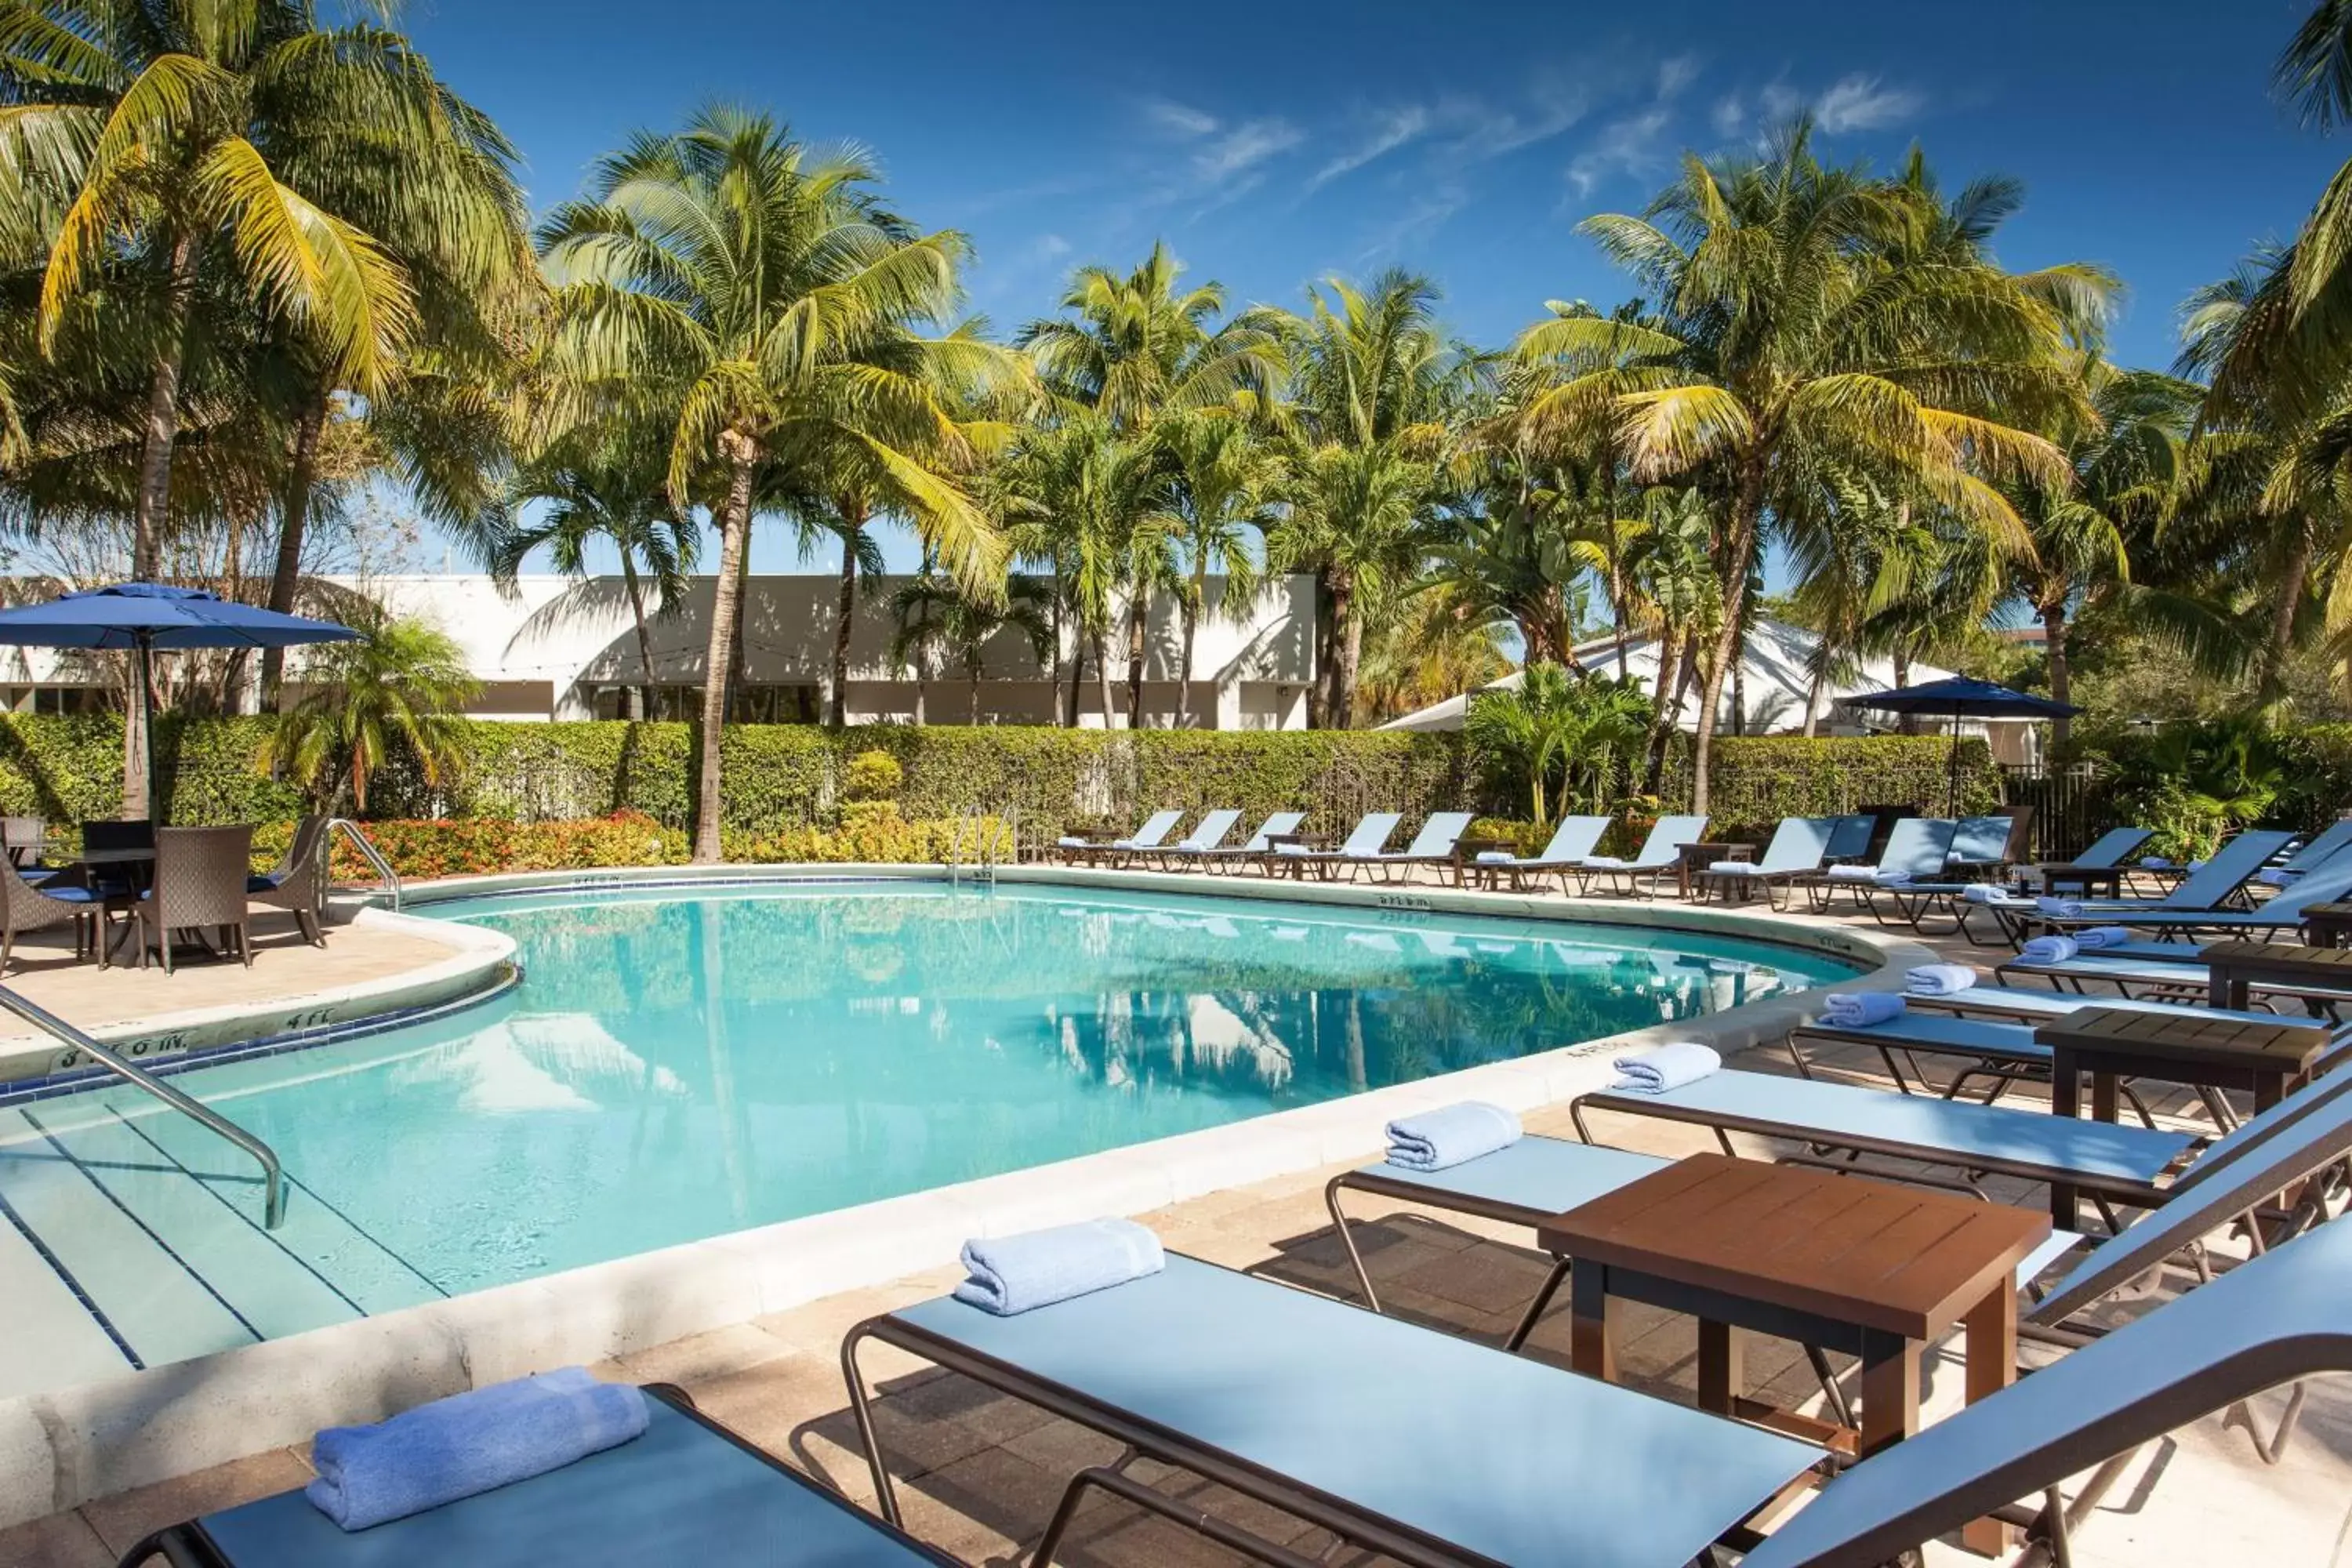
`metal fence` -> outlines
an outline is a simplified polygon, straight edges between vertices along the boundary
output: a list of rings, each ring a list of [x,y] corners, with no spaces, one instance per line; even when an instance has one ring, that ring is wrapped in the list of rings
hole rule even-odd
[[[2053,768],[2041,764],[2002,765],[2005,802],[2011,806],[2033,806],[2031,857],[2037,861],[2067,860],[2116,824],[2112,813],[2112,778],[2095,764],[2079,763]]]

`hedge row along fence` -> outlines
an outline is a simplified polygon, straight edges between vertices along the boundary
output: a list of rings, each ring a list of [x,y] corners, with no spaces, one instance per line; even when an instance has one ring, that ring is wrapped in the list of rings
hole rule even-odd
[[[1460,806],[1507,816],[1518,801],[1485,799],[1484,771],[1456,734],[1335,731],[1104,731],[874,725],[836,731],[811,726],[731,726],[723,737],[724,830],[731,856],[746,858],[862,858],[861,847],[911,859],[933,858],[940,822],[969,813],[1018,821],[1024,842],[1131,825],[1152,809],[1235,807],[1252,820],[1276,809],[1306,808],[1310,830],[1340,830],[1367,810],[1397,810],[1411,818]],[[680,858],[697,794],[698,753],[688,724],[601,722],[463,725],[464,768],[440,790],[397,761],[373,780],[371,805],[404,868],[614,863],[592,858],[629,850],[622,864]],[[1713,833],[1758,839],[1783,815],[1832,813],[1877,802],[1941,803],[1947,787],[1947,742],[1928,736],[1811,741],[1720,737],[1716,745]],[[260,718],[166,719],[156,731],[163,820],[180,824],[289,821],[307,807],[302,791],[254,764],[271,721]],[[37,816],[59,825],[115,816],[121,805],[121,725],[112,716],[0,718],[0,814]],[[889,753],[904,770],[893,827],[844,799],[843,774],[852,757],[873,749]],[[1998,803],[2000,779],[1979,742],[1962,743],[1963,804],[1973,810]],[[1669,773],[1668,808],[1688,794],[1680,760]],[[579,826],[560,834],[520,832],[562,823]],[[585,826],[619,816],[610,829]]]

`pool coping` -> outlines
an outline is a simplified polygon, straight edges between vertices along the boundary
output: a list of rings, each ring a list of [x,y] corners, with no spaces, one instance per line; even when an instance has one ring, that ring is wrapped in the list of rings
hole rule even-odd
[[[1702,1038],[1727,1055],[1782,1035],[1813,1013],[1812,994],[1797,994],[1121,1148],[676,1246],[54,1391],[0,1400],[0,1528],[309,1438],[320,1426],[373,1421],[424,1401],[558,1366],[596,1363],[952,1263],[962,1241],[1105,1215],[1143,1215],[1210,1194],[1380,1152],[1385,1123],[1400,1114],[1473,1097],[1527,1111],[1601,1086],[1615,1054],[1675,1038]],[[1003,867],[999,881],[1670,929],[1770,942],[1871,964],[1847,989],[1899,989],[1904,969],[1936,957],[1908,938],[1793,923],[1763,914],[1685,904],[1554,899],[1416,886],[1386,888],[1042,867]],[[828,879],[941,880],[940,867],[787,867],[751,875],[741,867],[509,874],[409,887],[403,904],[429,906],[453,899],[621,883],[803,882]],[[497,932],[377,910],[373,916],[490,937]]]

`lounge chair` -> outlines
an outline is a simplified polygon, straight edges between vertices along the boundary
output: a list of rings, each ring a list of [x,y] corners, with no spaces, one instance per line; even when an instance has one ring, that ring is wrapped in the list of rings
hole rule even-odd
[[[1828,865],[1843,864],[1868,858],[1871,843],[1875,834],[1878,819],[1874,814],[1865,813],[1832,817],[1834,825],[1825,856]]]
[[[2032,820],[2029,813],[2023,812],[1959,819],[1956,826],[1953,841],[1946,858],[1945,871],[1948,879],[1982,880],[2000,875],[2012,864],[2011,848],[2021,828]]]
[[[2341,1026],[2326,1020],[2260,1010],[2215,1009],[2201,1004],[2124,996],[2089,997],[2081,993],[1995,982],[1942,994],[1904,993],[1907,1009],[2013,1022],[2038,1023],[2093,1005],[2283,1025],[2307,1025],[2334,1031]]]
[[[1152,816],[1131,837],[1097,844],[1074,837],[1058,839],[1055,847],[1064,863],[1099,859],[1116,862],[1139,852],[1158,850],[1183,816],[1181,810],[1164,810]]]
[[[909,1568],[954,1563],[698,1414],[681,1391],[649,1387],[649,1425],[644,1436],[554,1471],[358,1532],[346,1533],[293,1490],[166,1528],[143,1539],[121,1560],[123,1568],[161,1560],[177,1568],[517,1568],[527,1563],[761,1563],[784,1568]]]
[[[1270,815],[1241,846],[1192,851],[1176,858],[1213,872],[1230,868],[1237,870],[1262,860],[1269,854],[1273,839],[1297,832],[1307,815],[1304,811],[1279,811]]]
[[[2022,1319],[2054,1334],[2072,1319],[2207,1235],[2340,1160],[2352,1145],[2352,1094],[2339,1094],[2294,1119],[2279,1118],[2272,1135],[2241,1142],[2226,1156],[2218,1145],[2169,1185],[2160,1207],[2102,1242],[2035,1294]],[[1380,1301],[1339,1200],[1342,1192],[1360,1192],[1493,1222],[1538,1229],[1563,1213],[1673,1163],[1666,1158],[1531,1134],[1496,1152],[1436,1171],[1417,1171],[1384,1163],[1345,1173],[1326,1184],[1326,1203],[1369,1308],[1379,1312]],[[2065,1255],[2090,1238],[2061,1229],[2018,1267],[2018,1284],[2025,1290]],[[1505,1344],[1516,1352],[1540,1321],[1570,1271],[1570,1260],[1556,1258],[1550,1273]],[[2326,1216],[2315,1192],[2308,1194],[2266,1234],[2272,1243],[2297,1233]],[[1833,1381],[1817,1353],[1813,1363],[1826,1387]]]
[[[2113,885],[2127,868],[2126,863],[2140,850],[2153,835],[2152,830],[2136,826],[2110,829],[2069,861],[2044,863],[2038,868],[2045,892],[2063,895],[2070,890],[2087,894],[2092,885]],[[2088,873],[2093,875],[2076,875],[2070,879],[2069,873]]]
[[[1807,889],[1809,903],[1815,913],[1829,913],[1838,892],[1844,891],[1861,907],[1869,908],[1872,892],[1901,879],[1932,883],[1941,875],[1958,825],[1950,820],[1908,816],[1895,821],[1874,865],[1834,865],[1816,873],[1794,879],[1795,884]]]
[[[1692,891],[1702,900],[1714,893],[1727,902],[1762,891],[1775,910],[1786,908],[1788,888],[1796,879],[1822,869],[1839,819],[1827,817],[1791,817],[1781,820],[1759,858],[1750,862],[1719,861],[1692,872]]]
[[[1741,1568],[1877,1568],[1977,1518],[1998,1512],[2027,1524],[2033,1561],[2070,1562],[2069,1531],[2088,1516],[2134,1450],[2198,1418],[2302,1378],[2352,1368],[2352,1325],[2342,1307],[2352,1288],[2352,1226],[2329,1226],[2282,1246],[1844,1472],[1743,1559]],[[2088,1470],[2094,1476],[2071,1502],[2057,1490],[2063,1480]],[[2018,1500],[2029,1498],[2039,1507],[2021,1511]]]
[[[2113,1204],[2155,1207],[2176,1183],[2208,1159],[2231,1161],[2305,1115],[2346,1099],[2352,1075],[2341,1072],[2321,1079],[2210,1142],[2184,1133],[1799,1079],[1728,1068],[1655,1096],[1603,1089],[1571,1100],[1570,1114],[1580,1136],[1591,1142],[1587,1113],[1598,1110],[1708,1128],[1727,1149],[1731,1132],[1792,1141],[1813,1151],[1790,1159],[1860,1170],[1852,1161],[1827,1158],[1831,1151],[1890,1158],[1958,1172],[1969,1187],[1985,1173],[2050,1184],[2059,1227],[2074,1228],[2068,1190],[2085,1192],[2111,1216]]]
[[[1474,812],[1447,812],[1431,814],[1404,851],[1373,854],[1354,858],[1358,873],[1370,869],[1379,871],[1383,880],[1394,879],[1396,874],[1409,875],[1412,868],[1418,866],[1451,866],[1456,862],[1458,841],[1475,817]]]
[[[2019,942],[2041,929],[2063,929],[2063,924],[2125,923],[2120,917],[2137,912],[2219,910],[2242,898],[2249,879],[2293,837],[2274,830],[2247,830],[2228,840],[2213,857],[2159,898],[2077,899],[2083,912],[2080,918],[2062,923],[2044,914],[2037,899],[2011,894],[1979,895],[1960,913],[1967,932],[1967,919],[1980,910],[1995,921],[2007,942]]]
[[[1570,869],[1578,879],[1580,895],[1589,893],[1595,879],[1607,882],[1612,894],[1620,879],[1626,896],[1641,895],[1654,900],[1659,879],[1679,864],[1684,846],[1700,841],[1709,818],[1702,814],[1662,816],[1653,826],[1638,853],[1629,859],[1597,856],[1588,857]]]
[[[1156,859],[1162,870],[1172,869],[1177,860],[1213,850],[1221,845],[1241,816],[1239,810],[1221,809],[1207,814],[1189,835],[1176,843],[1156,850],[1147,850],[1137,855],[1139,859]]]
[[[1496,888],[1507,874],[1514,890],[1525,890],[1526,879],[1559,873],[1564,892],[1567,873],[1591,855],[1612,820],[1603,816],[1572,816],[1562,818],[1547,845],[1534,857],[1519,858],[1499,851],[1485,852],[1468,864],[1471,873]]]
[[[1739,1526],[1822,1463],[1819,1447],[1195,1259],[1171,1254],[1163,1272],[1005,1318],[944,1296],[866,1321],[851,1331],[841,1350],[850,1398],[884,1516],[897,1518],[896,1484],[877,1443],[858,1352],[868,1343],[887,1344],[1107,1435],[1124,1445],[1390,1559],[1413,1565],[1602,1563],[1681,1568]],[[1051,1558],[1089,1473],[1078,1474],[1038,1546],[1035,1561]],[[1113,1489],[1125,1479],[1112,1471],[1091,1483]]]
[[[1268,869],[1286,868],[1298,875],[1312,868],[1318,877],[1328,878],[1328,867],[1361,861],[1379,853],[1402,818],[1400,812],[1369,813],[1359,821],[1339,849],[1317,851],[1297,844],[1277,844],[1268,861]]]
[[[2275,866],[2266,867],[2255,874],[2255,880],[2273,888],[2290,888],[2299,879],[2322,867],[2347,847],[2352,847],[2352,816],[2339,816],[2322,831],[2299,845],[2286,858]]]
[[[895,1488],[875,1435],[857,1350],[875,1340],[948,1368],[1362,1547],[1409,1564],[1607,1563],[1615,1568],[1672,1568],[1713,1558],[1716,1539],[1748,1548],[1743,1568],[1873,1568],[1987,1514],[2026,1525],[2041,1553],[2066,1562],[2067,1536],[2123,1468],[2107,1461],[2210,1411],[2326,1371],[2352,1369],[2352,1338],[2341,1305],[2352,1284],[2352,1226],[2301,1236],[1832,1478],[1792,1518],[1782,1518],[1822,1456],[1779,1436],[1177,1256],[1163,1273],[1003,1319],[944,1297],[860,1323],[842,1347],[852,1402],[884,1511],[896,1513]],[[1271,1563],[1305,1562],[1251,1541],[1239,1524],[1180,1508],[1128,1478],[1123,1464],[1074,1476],[1033,1558],[1050,1562],[1089,1489],[1155,1506],[1230,1549]],[[2055,1489],[2094,1465],[2097,1473],[2070,1505]],[[1782,1521],[1761,1540],[1740,1521],[1768,1513]]]
[[[2020,921],[2061,932],[2098,925],[2119,925],[2140,931],[2179,935],[2242,936],[2268,941],[2276,932],[2300,928],[2305,908],[2352,897],[2352,853],[2341,853],[2250,910],[2159,907],[2141,909],[2085,905],[2079,915],[2064,916],[2036,910]],[[2149,952],[2153,942],[2135,942],[2101,950],[2123,957],[2166,956]]]

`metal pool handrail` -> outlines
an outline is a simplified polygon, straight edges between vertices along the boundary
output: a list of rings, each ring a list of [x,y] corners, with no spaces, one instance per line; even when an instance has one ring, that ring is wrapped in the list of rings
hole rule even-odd
[[[399,876],[358,823],[351,819],[333,817],[327,823],[326,840],[321,852],[331,858],[333,836],[339,829],[382,881],[390,888],[393,910],[399,910],[402,900],[402,887]]]
[[[280,1226],[285,1213],[285,1181],[279,1158],[265,1142],[174,1087],[117,1054],[110,1047],[8,988],[0,985],[0,1006],[113,1071],[123,1079],[246,1151],[259,1162],[265,1173],[265,1227],[273,1230]]]

